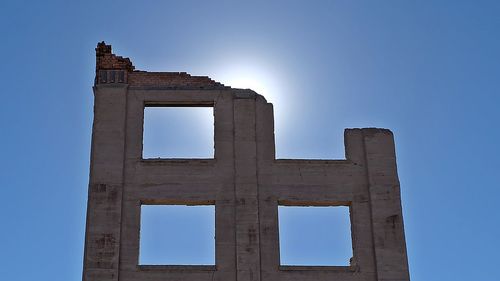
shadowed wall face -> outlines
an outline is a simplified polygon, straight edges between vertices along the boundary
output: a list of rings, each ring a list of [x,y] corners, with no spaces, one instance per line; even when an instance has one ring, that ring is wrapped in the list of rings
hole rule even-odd
[[[252,90],[233,89],[205,77],[192,76],[181,72],[148,72],[135,70],[130,60],[111,53],[111,47],[103,42],[96,47],[97,62],[93,135],[83,279],[88,281],[177,280],[237,281],[284,280],[347,280],[356,281],[409,280],[399,189],[392,132],[385,129],[349,129],[345,131],[345,160],[275,160],[273,106]],[[157,128],[149,127],[149,115],[156,113],[148,107],[208,108],[202,121],[213,130],[213,155],[168,155],[150,156],[145,147],[150,144],[149,133],[165,134],[163,124]],[[341,258],[324,263],[313,256],[309,261],[288,258],[279,254],[290,249],[300,252],[314,249],[314,244],[307,245],[296,236],[298,231],[312,231],[333,244],[315,250],[342,252]],[[183,224],[194,222],[198,233],[182,233]],[[324,225],[336,225],[339,233],[321,235]],[[305,226],[293,225],[294,216],[310,216]],[[187,216],[173,227],[174,213],[180,210]],[[160,249],[161,257],[147,256],[150,248]],[[185,252],[175,252],[171,245],[184,243]],[[163,225],[167,225],[162,235],[154,236],[150,230],[161,230]],[[161,209],[161,217],[150,217],[152,209]],[[185,139],[200,137],[206,133],[197,131]],[[196,259],[184,259],[184,255],[191,251]],[[188,122],[187,117],[171,122]],[[176,132],[170,132],[164,136],[169,139]],[[328,210],[326,214],[315,213]]]

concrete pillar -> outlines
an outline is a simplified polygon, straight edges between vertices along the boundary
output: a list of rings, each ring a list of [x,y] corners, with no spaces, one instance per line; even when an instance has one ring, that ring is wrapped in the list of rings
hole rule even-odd
[[[367,129],[362,129],[364,144],[366,165],[372,214],[372,223],[376,265],[378,281],[400,281],[409,280],[407,257],[404,234],[402,213],[399,182],[397,174],[394,142],[392,132],[386,129],[381,129],[369,128]]]
[[[256,115],[255,94],[242,92],[235,95],[234,102],[234,146],[235,150],[234,159],[235,174],[236,228],[236,243],[237,281],[260,281],[259,216],[257,178],[256,123]]]
[[[84,281],[89,280],[114,281],[118,280],[121,216],[123,180],[123,172],[126,126],[125,122],[127,95],[127,84],[113,84],[111,85],[98,85],[94,87],[95,102],[94,109],[94,118],[92,140],[91,163],[87,220],[86,245],[84,260]]]

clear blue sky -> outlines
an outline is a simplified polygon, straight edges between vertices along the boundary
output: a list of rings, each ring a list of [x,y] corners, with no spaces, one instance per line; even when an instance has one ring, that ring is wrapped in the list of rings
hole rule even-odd
[[[499,281],[500,215],[497,202],[500,197],[500,127],[500,82],[500,1],[265,1],[250,4],[210,1],[7,1],[0,2],[1,62],[0,145],[2,158],[0,170],[0,280],[31,280],[64,281],[81,279],[93,99],[92,90],[96,42],[103,40],[112,44],[116,53],[130,57],[138,69],[161,71],[185,71],[198,75],[207,75],[229,85],[253,87],[275,104],[277,156],[281,158],[343,158],[343,129],[347,127],[386,127],[395,132],[411,276],[414,281]]]

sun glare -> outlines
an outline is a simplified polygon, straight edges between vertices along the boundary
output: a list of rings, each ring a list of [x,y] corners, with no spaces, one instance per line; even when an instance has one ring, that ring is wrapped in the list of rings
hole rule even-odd
[[[226,60],[215,67],[211,73],[213,73],[213,78],[226,85],[235,88],[250,89],[265,97],[268,102],[274,103],[278,102],[283,91],[282,75],[276,66],[267,61],[247,58],[248,59],[238,59]]]
[[[235,54],[231,55],[226,52],[223,57],[217,56],[205,64],[205,68],[200,70],[201,73],[210,73],[210,77],[215,80],[233,88],[250,89],[263,96],[268,102],[273,104],[275,130],[277,141],[280,135],[285,135],[289,130],[293,129],[293,124],[289,122],[292,113],[296,105],[296,101],[286,94],[293,91],[287,78],[289,75],[286,63],[282,62],[277,58],[273,57],[268,54]]]

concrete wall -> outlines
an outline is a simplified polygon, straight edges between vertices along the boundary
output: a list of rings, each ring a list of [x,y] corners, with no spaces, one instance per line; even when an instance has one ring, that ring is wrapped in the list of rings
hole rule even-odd
[[[346,160],[275,160],[273,107],[263,97],[250,90],[233,89],[215,82],[206,77],[193,77],[184,73],[149,73],[134,71],[129,60],[116,57],[123,64],[114,64],[110,45],[100,46],[97,63],[91,165],[83,280],[91,281],[174,280],[266,281],[283,280],[319,281],[324,280],[409,280],[400,198],[392,132],[384,129],[346,129],[345,134]],[[142,266],[138,264],[141,204],[214,204],[216,209],[215,266],[178,266],[174,265]],[[279,266],[278,204],[285,205],[345,205],[350,207],[353,254],[351,266]],[[146,104],[177,105],[213,105],[215,125],[215,159],[142,159],[142,144],[144,109]],[[103,72],[125,72],[124,79],[99,79]],[[107,57],[105,67],[99,63],[99,55]]]

